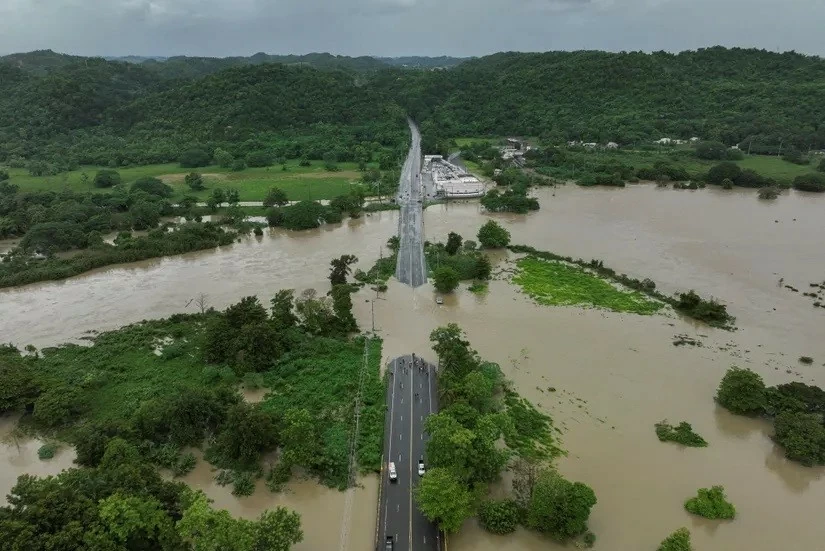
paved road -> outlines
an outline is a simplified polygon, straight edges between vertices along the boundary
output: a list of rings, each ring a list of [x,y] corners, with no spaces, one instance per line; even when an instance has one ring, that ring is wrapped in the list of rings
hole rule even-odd
[[[419,130],[410,119],[409,123],[411,134],[411,146],[401,172],[397,201],[400,206],[399,229],[400,244],[396,272],[396,278],[401,282],[416,287],[426,284],[427,274],[423,248],[423,199],[421,189],[421,158],[420,135]]]
[[[393,538],[393,551],[442,551],[442,537],[434,524],[428,521],[417,508],[411,491],[419,484],[418,460],[423,459],[427,465],[425,450],[427,436],[424,432],[424,423],[428,415],[437,412],[438,404],[435,366],[425,364],[416,358],[417,366],[412,368],[412,355],[394,359],[390,365],[391,373],[387,393],[388,408],[385,423],[384,458],[376,545],[379,551],[385,551],[388,536]],[[389,478],[388,463],[394,461],[397,472],[397,481],[391,482]]]

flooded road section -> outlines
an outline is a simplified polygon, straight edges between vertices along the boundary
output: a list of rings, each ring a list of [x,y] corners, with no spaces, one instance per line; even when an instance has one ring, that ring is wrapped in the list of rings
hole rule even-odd
[[[762,373],[768,384],[797,380],[825,386],[825,310],[811,307],[811,300],[777,285],[779,278],[803,291],[809,282],[825,281],[825,261],[820,236],[825,235],[825,198],[787,192],[774,202],[759,202],[753,192],[712,190],[676,191],[640,185],[621,189],[586,189],[571,187],[538,190],[542,211],[525,216],[495,215],[513,234],[513,241],[586,259],[595,258],[634,277],[650,277],[666,292],[690,289],[722,299],[737,318],[737,332],[712,330],[671,315],[645,317],[592,310],[538,307],[505,281],[493,281],[484,296],[467,293],[465,284],[438,306],[430,284],[414,290],[393,282],[375,304],[375,324],[385,340],[385,358],[415,351],[433,360],[428,335],[437,325],[458,322],[483,357],[498,362],[521,393],[552,414],[569,455],[558,463],[565,476],[591,484],[598,498],[590,523],[601,549],[655,549],[661,540],[680,526],[690,527],[696,549],[767,551],[789,548],[817,549],[825,535],[818,511],[825,499],[825,471],[789,464],[771,442],[769,424],[729,414],[715,406],[712,395],[725,370],[733,363]],[[398,226],[397,212],[387,212],[301,234],[278,230],[225,248],[97,271],[62,282],[37,284],[0,292],[0,333],[5,341],[42,346],[82,337],[86,330],[108,328],[186,310],[186,303],[203,291],[219,309],[251,293],[265,300],[279,288],[326,290],[329,259],[340,254],[357,254],[366,270]],[[238,500],[215,483],[203,462],[185,480],[207,492],[219,506],[249,518],[278,503],[300,510],[307,539],[300,549],[335,549],[346,495],[298,481],[281,497],[261,489],[252,497]],[[475,203],[454,203],[425,210],[425,238],[443,241],[450,230],[471,239],[487,217]],[[470,521],[450,542],[450,550],[541,550],[562,548],[524,530],[506,538],[491,536]],[[682,505],[698,488],[721,484],[737,508],[737,520],[725,523],[698,521],[685,512]],[[688,422],[710,443],[706,449],[684,449],[657,441],[652,425],[663,419]],[[375,483],[366,481],[353,516],[352,538],[374,533]],[[34,446],[34,461],[3,462],[3,494],[19,473],[40,467]],[[360,326],[371,326],[371,292],[363,291],[352,298]],[[684,333],[700,338],[704,347],[674,347],[673,336]],[[814,365],[801,366],[796,359],[803,355],[814,357]],[[509,255],[500,252],[493,255],[502,262]],[[353,538],[349,549],[362,548]]]

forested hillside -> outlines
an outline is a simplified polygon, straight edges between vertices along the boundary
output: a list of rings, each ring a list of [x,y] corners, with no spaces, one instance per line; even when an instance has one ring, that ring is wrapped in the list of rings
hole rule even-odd
[[[306,156],[319,159],[330,151],[340,160],[354,160],[356,147],[374,144],[402,150],[407,139],[403,115],[407,112],[422,123],[425,150],[442,150],[453,137],[513,134],[535,136],[550,144],[573,140],[636,144],[664,137],[705,139],[753,147],[754,153],[789,144],[803,151],[825,147],[825,62],[821,58],[753,50],[712,48],[679,54],[657,53],[553,52],[536,54],[502,53],[464,62],[448,70],[415,70],[387,66],[385,60],[314,54],[303,56],[269,56],[261,53],[249,58],[176,58],[137,64],[86,58],[78,60],[48,51],[15,55],[0,64],[0,163],[24,166],[31,160],[45,160],[58,170],[81,163],[120,165],[176,161],[183,150],[193,147],[227,149],[237,156],[264,149],[279,157]],[[427,58],[434,63],[456,61],[450,58]],[[272,64],[273,59],[298,66]],[[38,61],[47,69],[32,70]],[[411,62],[424,63],[418,58],[401,58]]]
[[[663,137],[717,139],[729,145],[753,140],[755,146],[777,146],[783,140],[802,150],[825,147],[825,60],[792,53],[778,54],[756,50],[713,48],[677,54],[659,53],[552,52],[535,54],[503,53],[465,62],[449,72],[401,75],[402,81],[388,79],[417,119],[436,123],[442,137],[517,134],[543,137],[555,143],[573,139],[598,142],[614,141],[626,144]]]

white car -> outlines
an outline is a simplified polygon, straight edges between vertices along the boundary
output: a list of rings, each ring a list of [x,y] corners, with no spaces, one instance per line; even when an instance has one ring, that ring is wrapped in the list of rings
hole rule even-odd
[[[418,462],[418,475],[422,477],[425,473],[425,467],[423,459],[419,459]]]
[[[388,471],[389,473],[389,479],[392,483],[397,481],[397,474],[396,467],[394,462],[390,462]]]
[[[444,303],[443,298],[444,297],[438,296],[436,298],[436,303],[440,305]]]

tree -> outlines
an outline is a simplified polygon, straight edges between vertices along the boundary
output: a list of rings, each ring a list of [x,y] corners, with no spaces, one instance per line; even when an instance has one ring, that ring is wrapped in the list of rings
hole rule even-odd
[[[166,198],[171,197],[173,193],[173,189],[158,178],[150,177],[142,177],[135,180],[130,187],[130,192],[134,192],[141,191],[154,196]]]
[[[271,227],[276,227],[283,226],[285,218],[284,210],[280,208],[271,208],[266,211],[267,224]]]
[[[323,154],[324,166],[327,171],[334,172],[339,170],[337,164],[337,155],[332,151],[328,151]]]
[[[299,162],[299,166],[303,167],[307,167],[311,166],[311,163],[309,159],[306,155],[304,155],[300,158]]]
[[[696,144],[695,155],[701,159],[712,160],[722,160],[726,159],[728,149],[729,148],[722,143],[717,141],[703,141]]]
[[[488,279],[491,275],[492,271],[492,266],[491,262],[487,256],[483,254],[477,254],[475,262],[474,277],[475,279],[484,280]]]
[[[285,192],[279,188],[270,188],[266,196],[263,201],[263,206],[265,207],[282,206],[287,205],[289,201]]]
[[[818,171],[821,172],[825,172],[825,158],[823,158],[820,162],[818,166]]]
[[[219,205],[226,202],[226,194],[222,188],[213,188],[211,196],[217,205]]]
[[[460,281],[460,277],[457,271],[451,267],[447,266],[441,266],[434,271],[433,276],[435,289],[442,293],[450,293],[457,287]]]
[[[462,482],[447,468],[438,467],[430,469],[414,491],[415,498],[419,508],[430,521],[437,522],[442,530],[449,533],[454,533],[458,531],[465,520],[471,516],[473,511],[473,496]]]
[[[234,188],[226,189],[226,201],[230,206],[238,204],[240,201],[240,194],[239,190]]]
[[[488,220],[480,229],[477,236],[482,247],[487,248],[502,248],[508,246],[510,242],[510,232],[493,220]]]
[[[260,459],[261,454],[272,449],[276,444],[276,428],[270,414],[257,407],[244,404],[238,404],[229,409],[226,422],[223,429],[217,436],[214,446],[207,452],[217,465],[228,467],[254,468]]]
[[[231,170],[234,172],[239,172],[245,170],[247,167],[245,160],[241,158],[237,158],[232,161],[231,166]]]
[[[320,226],[321,221],[324,217],[325,213],[325,209],[320,203],[313,201],[300,201],[295,204],[283,209],[284,216],[282,225],[286,228],[292,230],[302,230],[316,228]]]
[[[57,385],[48,389],[35,400],[33,418],[38,425],[48,428],[53,428],[68,424],[76,418],[82,410],[82,401],[79,391],[71,386]]]
[[[658,551],[692,551],[692,548],[690,540],[690,533],[688,529],[683,527],[684,528],[680,528],[663,540],[658,549]]]
[[[514,532],[518,525],[519,517],[519,509],[517,504],[511,499],[503,500],[486,500],[479,505],[478,514],[479,522],[483,528],[492,533],[502,535]]]
[[[448,237],[447,243],[445,246],[445,251],[451,256],[456,254],[460,248],[463,240],[462,236],[454,232],[449,232]]]
[[[234,519],[227,510],[215,510],[210,507],[208,499],[201,491],[191,492],[188,498],[189,504],[183,512],[181,519],[176,524],[177,531],[183,539],[190,543],[194,551],[252,550],[254,541],[253,524],[245,519]]]
[[[358,330],[358,325],[352,313],[352,303],[351,296],[352,290],[350,286],[345,284],[337,284],[332,286],[330,293],[332,300],[332,307],[341,332],[346,333],[354,332]]]
[[[0,169],[0,182],[8,181],[10,177],[8,171],[4,169]]]
[[[266,151],[255,151],[248,154],[246,160],[247,166],[252,167],[265,167],[273,165],[273,156],[270,152]]]
[[[253,551],[289,551],[293,545],[300,543],[303,539],[303,532],[300,527],[300,514],[280,506],[272,510],[264,511],[260,516],[255,526]]]
[[[125,495],[117,492],[100,501],[99,508],[99,516],[108,533],[112,535],[116,541],[122,545],[130,547],[138,542],[157,541],[163,541],[172,538],[174,533],[173,523],[160,502],[154,498]]]
[[[473,448],[473,441],[476,436],[472,431],[464,427],[453,417],[447,413],[442,412],[438,414],[428,416],[424,424],[431,439],[426,444],[427,455],[432,468],[441,467],[445,468],[465,482],[469,479],[471,474],[469,470]]]
[[[785,411],[778,414],[774,422],[774,440],[783,447],[787,458],[801,463],[807,466],[819,465],[825,463],[825,428],[821,414],[810,414],[797,412]]]
[[[733,519],[735,516],[735,509],[733,505],[727,501],[722,486],[714,486],[710,489],[704,488],[698,490],[698,495],[690,499],[685,502],[685,509],[690,513],[710,519]]]
[[[205,150],[198,148],[191,148],[182,153],[179,159],[180,164],[182,168],[195,168],[209,165],[211,158],[209,154]]]
[[[137,202],[129,209],[129,213],[133,229],[138,230],[147,230],[155,227],[159,224],[161,214],[160,209],[156,203],[142,200]]]
[[[102,169],[97,172],[93,181],[93,185],[98,188],[110,188],[121,183],[121,179],[120,175],[117,171],[108,169]]]
[[[722,184],[725,179],[728,179],[735,182],[742,172],[740,167],[733,162],[726,161],[716,165],[710,169],[707,175],[707,181],[711,184]]]
[[[205,189],[204,181],[202,175],[198,173],[193,172],[185,176],[185,182],[188,187],[193,191],[199,191]]]
[[[729,178],[724,178],[721,182],[721,187],[726,190],[730,190],[733,189],[734,185],[733,181]]]
[[[234,160],[232,154],[225,150],[220,148],[216,148],[213,155],[215,161],[220,167],[225,168],[230,168]]]
[[[330,263],[331,267],[329,277],[331,285],[342,285],[347,283],[347,277],[352,271],[351,267],[354,263],[358,262],[358,258],[353,255],[343,255],[336,259],[333,259]]]
[[[39,386],[29,365],[24,362],[16,348],[9,346],[0,346],[0,415],[27,407],[32,405],[40,392]]]
[[[741,369],[733,366],[725,374],[717,390],[716,399],[719,404],[732,412],[740,414],[754,414],[761,413],[767,405],[765,385],[760,375],[748,369]]]
[[[275,296],[271,299],[271,318],[276,327],[281,331],[294,327],[297,323],[297,318],[293,312],[294,306],[294,290],[290,289],[284,289],[278,291]]]
[[[586,485],[578,482],[572,483],[563,478],[559,473],[549,468],[540,474],[534,488],[527,512],[526,522],[529,527],[548,534],[562,541],[578,536],[587,530],[587,522],[591,509],[597,500],[592,489]]]

